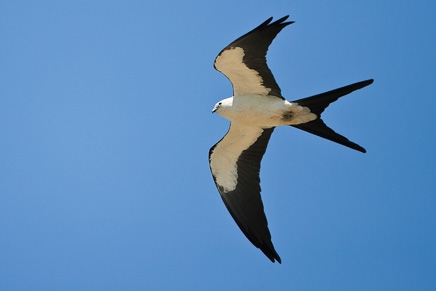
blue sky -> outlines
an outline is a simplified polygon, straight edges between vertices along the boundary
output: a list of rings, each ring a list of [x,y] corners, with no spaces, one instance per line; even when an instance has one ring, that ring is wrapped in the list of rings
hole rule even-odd
[[[435,1],[256,1],[3,1],[0,6],[0,290],[436,290],[436,234],[435,127],[436,27],[434,23]],[[279,128],[274,133],[262,165],[262,195],[274,244],[283,264],[273,264],[244,237],[228,213],[215,188],[208,166],[208,149],[227,132],[228,121],[210,112],[216,102],[231,95],[231,84],[211,66],[215,56],[224,46],[273,15],[276,19],[288,14],[296,23],[282,30],[270,48],[268,62],[285,97],[294,100],[370,78],[375,78],[374,84],[340,100],[326,110],[322,117],[330,127],[368,149],[363,154],[292,128]]]

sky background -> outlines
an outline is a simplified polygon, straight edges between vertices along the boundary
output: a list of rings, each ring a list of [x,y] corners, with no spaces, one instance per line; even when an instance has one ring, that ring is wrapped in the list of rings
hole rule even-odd
[[[436,105],[436,26],[434,22],[435,0],[395,1],[391,0],[349,1],[262,1],[254,0],[232,1],[14,1],[0,0],[0,290],[436,290],[436,116],[434,112]],[[363,154],[290,127],[276,129],[262,164],[262,196],[274,244],[283,264],[272,263],[245,238],[227,211],[214,185],[208,166],[208,150],[227,132],[229,121],[210,113],[214,103],[232,95],[231,84],[213,68],[213,60],[221,49],[271,16],[277,19],[287,14],[296,22],[282,31],[270,47],[268,62],[287,100],[295,100],[373,77],[374,84],[341,99],[324,111],[323,118],[330,127],[366,148],[368,153]]]

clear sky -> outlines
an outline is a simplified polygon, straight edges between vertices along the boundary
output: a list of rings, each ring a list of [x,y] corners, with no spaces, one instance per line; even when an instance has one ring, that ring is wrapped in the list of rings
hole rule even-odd
[[[354,1],[273,1],[244,0],[240,1],[4,1],[0,2],[0,290],[436,290],[436,114],[436,26],[434,22],[435,1],[358,0]],[[210,113],[214,103],[232,94],[231,86],[225,77],[213,69],[213,60],[221,49],[271,16],[277,19],[287,14],[296,22],[283,30],[269,49],[268,61],[285,98],[295,100],[369,78],[375,78],[374,84],[339,100],[325,111],[323,118],[333,129],[366,148],[368,152],[363,154],[290,127],[276,129],[262,164],[262,195],[275,248],[282,258],[282,264],[273,264],[245,238],[227,211],[213,183],[208,164],[208,150],[227,132],[229,121]]]

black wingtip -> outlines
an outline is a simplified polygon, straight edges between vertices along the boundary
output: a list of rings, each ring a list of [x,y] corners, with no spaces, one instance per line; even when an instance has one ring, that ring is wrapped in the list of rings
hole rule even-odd
[[[289,17],[289,15],[287,15],[281,18],[274,22],[277,23],[281,23],[288,19]]]
[[[270,258],[273,263],[275,263],[276,260],[279,264],[283,263],[281,261],[281,259],[277,253],[275,253],[275,255],[272,259]]]
[[[285,22],[289,17],[289,15],[287,15],[279,19],[272,23],[270,24],[273,25],[281,25],[286,26],[291,24],[295,22],[293,21],[289,21]]]
[[[276,252],[274,248],[271,243],[271,246],[259,246],[260,250],[266,255],[271,262],[275,263],[276,261],[281,264],[281,259],[277,252]]]
[[[273,17],[272,17],[269,18],[253,30],[260,29],[262,29],[267,27],[270,26],[278,25],[282,25],[283,27],[291,24],[295,22],[293,21],[289,21],[285,22],[289,17],[289,15],[287,15],[271,23],[272,19],[273,21]]]

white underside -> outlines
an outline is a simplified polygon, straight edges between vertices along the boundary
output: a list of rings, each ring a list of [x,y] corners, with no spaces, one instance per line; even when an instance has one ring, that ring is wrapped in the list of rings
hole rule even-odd
[[[266,96],[253,95],[249,96],[238,96],[225,99],[216,104],[216,112],[227,119],[231,120],[231,126],[228,132],[222,140],[216,146],[211,155],[210,166],[217,183],[227,192],[235,189],[237,185],[238,174],[237,163],[239,157],[243,151],[248,149],[258,138],[262,133],[264,128],[268,128],[285,125],[294,125],[308,122],[317,118],[315,114],[310,112],[309,108],[301,106],[296,103],[292,103],[273,96]]]
[[[293,125],[304,123],[314,120],[317,116],[313,113],[311,113],[309,108],[298,105],[298,103],[292,103],[274,96],[250,95],[245,96],[236,96],[225,99],[219,102],[221,104],[216,112],[226,118],[233,122],[237,122],[249,126],[255,126],[264,128],[276,126]]]

